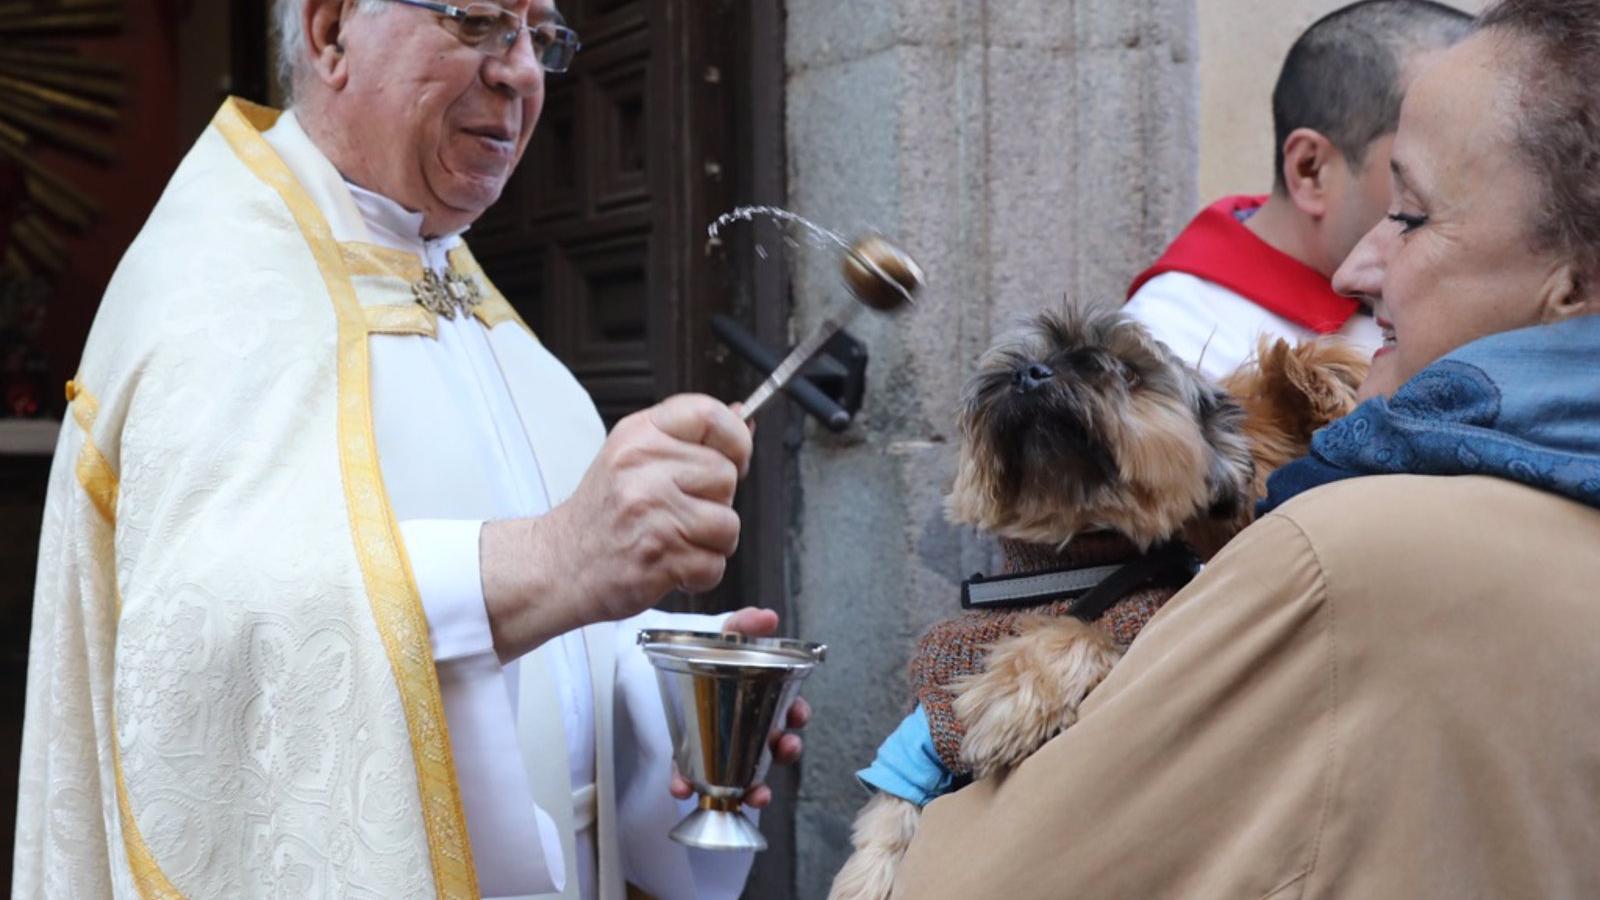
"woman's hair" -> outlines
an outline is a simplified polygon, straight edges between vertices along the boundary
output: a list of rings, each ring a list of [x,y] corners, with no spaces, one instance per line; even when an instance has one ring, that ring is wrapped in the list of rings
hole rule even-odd
[[[1524,45],[1518,54],[1520,99],[1517,144],[1534,168],[1542,187],[1533,228],[1538,246],[1566,254],[1578,268],[1585,287],[1600,283],[1600,0],[1498,0],[1479,19],[1480,30],[1513,37]]]

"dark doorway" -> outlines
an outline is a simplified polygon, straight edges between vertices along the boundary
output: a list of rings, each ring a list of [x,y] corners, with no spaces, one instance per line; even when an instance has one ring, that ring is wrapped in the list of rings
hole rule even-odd
[[[559,8],[585,44],[570,72],[549,79],[543,116],[524,161],[500,201],[467,236],[489,274],[555,355],[570,367],[591,394],[608,424],[678,392],[700,392],[731,400],[743,396],[759,379],[717,344],[709,327],[712,314],[735,316],[771,348],[786,342],[788,305],[781,244],[758,257],[750,229],[735,229],[722,247],[707,251],[706,227],[717,215],[740,203],[779,204],[784,200],[783,114],[783,28],[781,0],[565,0]],[[763,411],[753,469],[737,500],[744,526],[740,550],[722,587],[710,596],[671,599],[672,608],[711,612],[751,605],[771,607],[789,621],[784,563],[793,459],[800,424],[781,403]],[[771,849],[759,857],[745,896],[770,900],[792,897],[794,880],[793,770],[774,772],[775,805],[762,819]]]
[[[735,232],[724,246],[708,252],[705,227],[736,203],[782,201],[781,27],[776,0],[690,3],[683,0],[569,0],[560,7],[585,44],[570,73],[550,77],[542,119],[524,161],[503,196],[467,236],[487,271],[553,353],[572,369],[593,397],[608,424],[673,394],[693,391],[733,400],[752,380],[716,343],[708,322],[714,313],[733,314],[775,346],[782,345],[786,315],[780,261],[775,254],[758,261],[747,232]],[[745,486],[746,532],[740,565],[717,595],[675,601],[688,608],[720,611],[780,595],[745,560],[781,553],[781,531],[773,539],[750,515],[770,477],[782,470],[782,440],[757,455],[764,470]],[[762,431],[781,439],[782,422],[763,416]]]

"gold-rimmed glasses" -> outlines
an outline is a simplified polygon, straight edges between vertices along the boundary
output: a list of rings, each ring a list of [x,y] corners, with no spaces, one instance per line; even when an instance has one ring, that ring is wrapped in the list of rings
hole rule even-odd
[[[504,58],[517,43],[523,31],[529,32],[536,57],[546,72],[561,73],[567,70],[581,45],[576,32],[552,19],[530,25],[517,14],[491,3],[470,3],[460,6],[426,0],[393,0],[400,3],[425,9],[438,14],[443,25],[463,43],[495,58]]]

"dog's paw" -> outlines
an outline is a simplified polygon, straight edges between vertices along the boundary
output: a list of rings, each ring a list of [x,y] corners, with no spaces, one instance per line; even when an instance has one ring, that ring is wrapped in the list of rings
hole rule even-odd
[[[1079,620],[1070,617],[1031,619],[1019,634],[996,643],[988,655],[984,672],[956,682],[953,710],[965,728],[960,755],[979,778],[1017,765],[1044,743],[1076,721],[1080,703],[1120,659],[1121,652],[1107,635]]]
[[[855,851],[837,875],[828,894],[828,900],[889,900],[899,865],[915,834],[920,817],[920,808],[893,795],[880,793],[875,795],[857,816],[853,828],[852,841]]]

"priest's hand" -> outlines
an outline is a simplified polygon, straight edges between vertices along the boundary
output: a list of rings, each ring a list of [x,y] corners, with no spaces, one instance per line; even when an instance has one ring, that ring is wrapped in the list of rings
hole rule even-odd
[[[797,698],[788,711],[786,722],[769,737],[773,763],[779,765],[789,765],[798,761],[803,751],[803,739],[790,731],[803,728],[811,718],[811,708],[803,698]],[[777,633],[779,621],[777,613],[770,610],[747,607],[732,614],[724,624],[724,631],[755,637],[771,636]],[[750,787],[744,798],[745,803],[756,808],[764,808],[771,803],[772,795],[770,788],[762,783]],[[678,772],[674,770],[671,789],[672,795],[680,800],[692,797],[692,786]]]
[[[696,594],[714,588],[723,578],[727,561],[738,545],[741,521],[731,507],[739,480],[747,473],[752,447],[751,431],[732,408],[707,396],[681,395],[626,418],[616,426],[572,496],[541,518],[485,524],[480,541],[480,559],[485,599],[497,651],[502,661],[516,658],[561,633],[599,621],[624,619],[650,608],[672,589]]]

